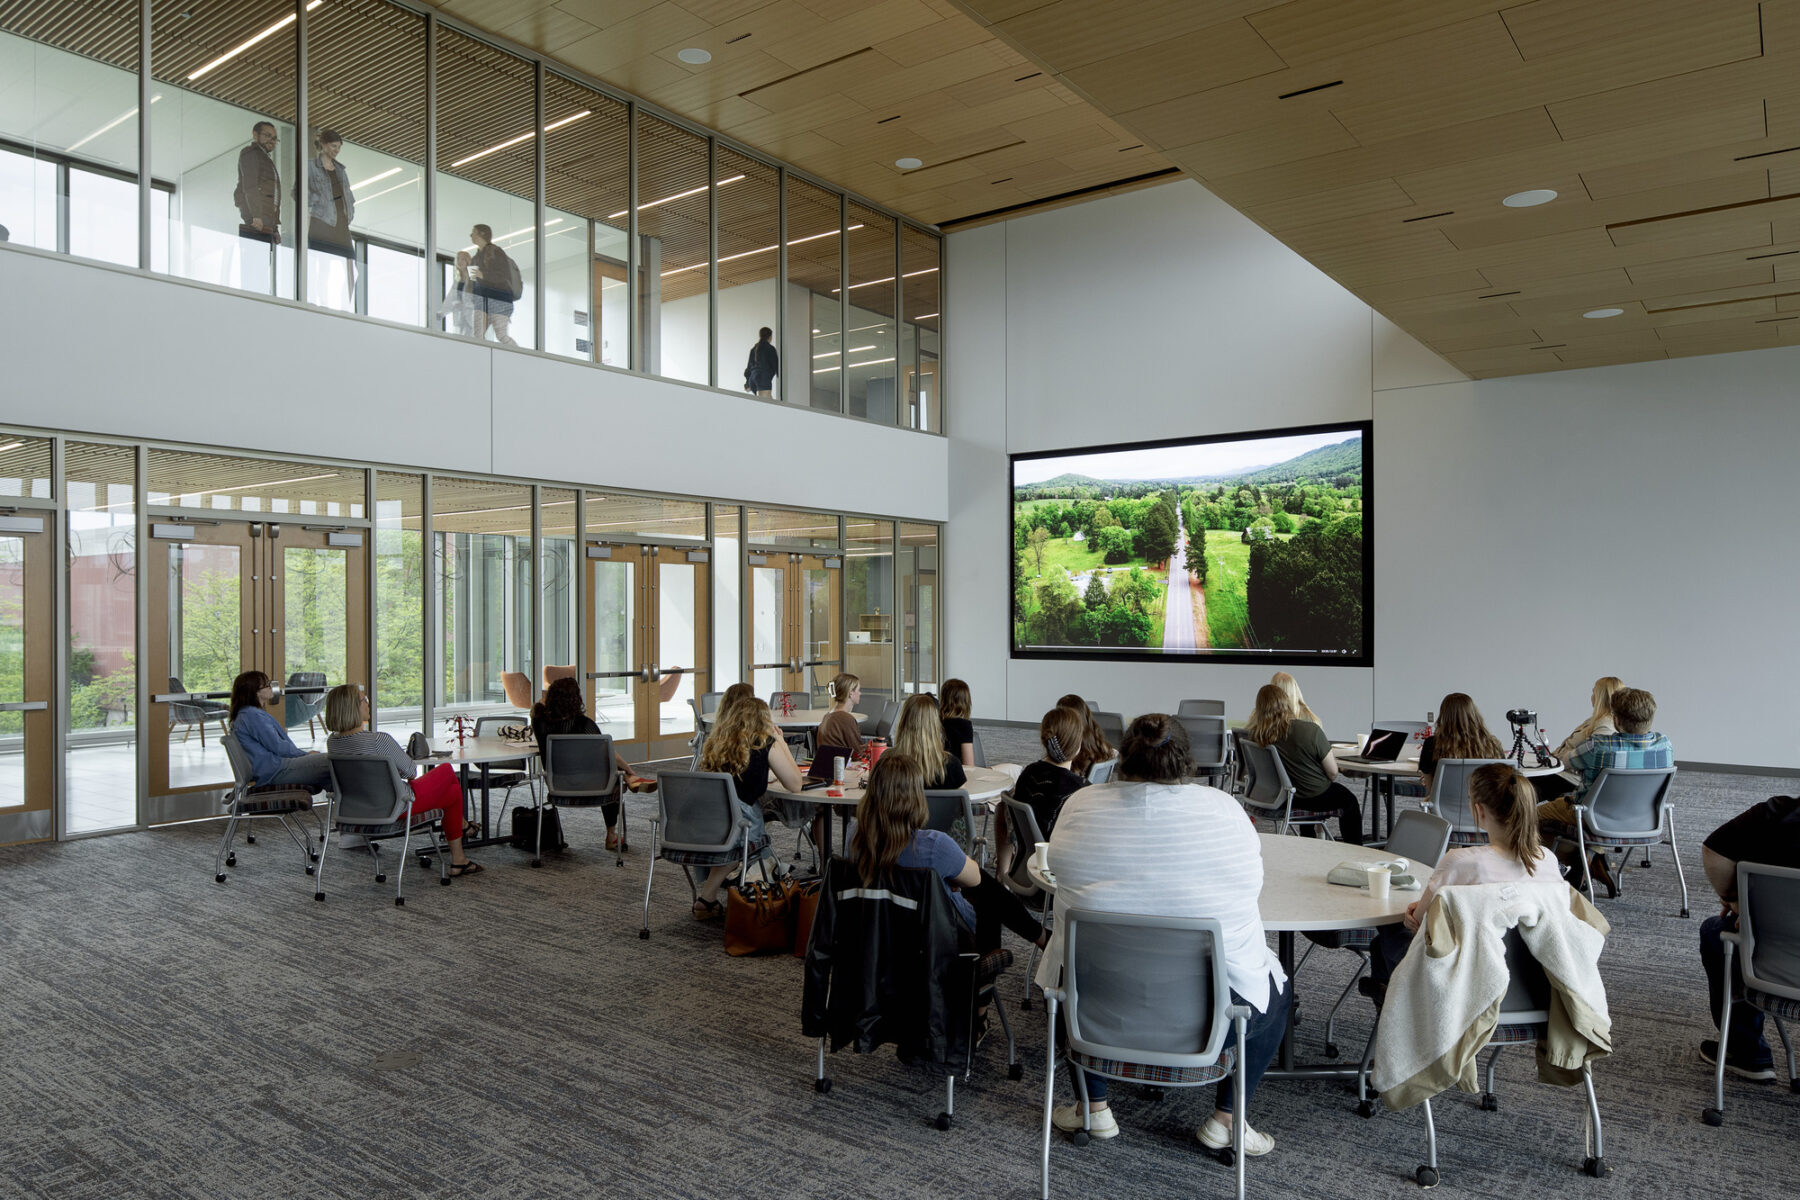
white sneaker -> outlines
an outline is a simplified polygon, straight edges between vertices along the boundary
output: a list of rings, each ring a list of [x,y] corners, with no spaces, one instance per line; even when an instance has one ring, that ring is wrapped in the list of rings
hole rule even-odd
[[[1058,1106],[1053,1110],[1052,1117],[1053,1124],[1062,1131],[1072,1133],[1085,1127],[1079,1102]],[[1110,1108],[1093,1112],[1087,1126],[1090,1136],[1095,1139],[1109,1139],[1118,1135],[1119,1128]]]
[[[1196,1137],[1204,1145],[1213,1150],[1218,1151],[1230,1148],[1232,1143],[1232,1129],[1220,1123],[1210,1116],[1205,1124],[1197,1130]],[[1259,1157],[1270,1153],[1274,1147],[1274,1139],[1269,1135],[1257,1131],[1246,1123],[1244,1130],[1244,1154],[1249,1157]]]

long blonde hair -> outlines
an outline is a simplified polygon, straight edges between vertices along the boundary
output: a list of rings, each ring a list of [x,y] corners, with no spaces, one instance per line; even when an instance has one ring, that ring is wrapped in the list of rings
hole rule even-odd
[[[723,708],[716,714],[714,727],[704,743],[700,767],[704,771],[721,772],[735,776],[747,768],[753,752],[770,740],[769,731],[771,720],[767,704],[755,696],[746,696]]]
[[[1291,700],[1285,690],[1277,684],[1271,683],[1262,686],[1256,694],[1254,710],[1244,732],[1252,741],[1263,746],[1274,745],[1285,738],[1296,716]]]
[[[1590,738],[1599,724],[1612,722],[1611,700],[1614,694],[1625,687],[1619,677],[1607,676],[1596,680],[1592,692],[1593,709],[1590,715],[1577,729],[1571,740],[1578,744]]]
[[[894,867],[899,856],[910,846],[915,833],[926,824],[929,812],[924,793],[925,784],[922,766],[917,760],[897,750],[883,754],[872,770],[856,810],[856,829],[851,841],[851,856],[865,885],[873,885]]]
[[[918,693],[905,701],[893,731],[893,751],[912,759],[924,774],[924,787],[935,787],[944,780],[947,757],[939,706],[935,697],[928,693]]]
[[[1523,865],[1529,868],[1536,863],[1541,853],[1541,844],[1537,814],[1535,790],[1527,778],[1507,763],[1490,763],[1470,773],[1468,788],[1470,801],[1480,805],[1503,825],[1503,843],[1498,848],[1514,856]]]
[[[1434,752],[1438,759],[1500,759],[1505,757],[1504,747],[1488,729],[1478,709],[1470,696],[1464,693],[1450,693],[1441,700],[1435,727]]]
[[[1306,703],[1296,680],[1289,672],[1277,672],[1271,678],[1270,683],[1281,688],[1288,698],[1293,711],[1297,718],[1306,720],[1322,726],[1322,722]]]

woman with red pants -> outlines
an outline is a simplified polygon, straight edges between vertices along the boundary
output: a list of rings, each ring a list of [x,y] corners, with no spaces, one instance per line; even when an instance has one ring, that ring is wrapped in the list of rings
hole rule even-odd
[[[410,810],[415,816],[440,809],[451,856],[450,874],[460,876],[482,872],[483,866],[468,859],[463,846],[464,795],[454,768],[445,763],[416,778],[410,778],[415,764],[391,735],[366,729],[370,714],[369,701],[359,686],[348,684],[333,688],[327,695],[323,721],[330,734],[326,748],[328,754],[383,758],[392,763],[403,779],[408,779],[415,798]]]

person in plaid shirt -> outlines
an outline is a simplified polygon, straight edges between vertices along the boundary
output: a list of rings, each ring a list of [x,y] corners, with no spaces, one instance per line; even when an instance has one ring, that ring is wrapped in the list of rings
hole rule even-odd
[[[1575,807],[1583,803],[1602,768],[1633,769],[1668,769],[1674,765],[1672,746],[1663,734],[1650,728],[1656,713],[1655,699],[1648,691],[1632,688],[1620,688],[1611,697],[1611,710],[1616,733],[1597,733],[1582,743],[1564,765],[1580,778],[1574,793],[1540,804],[1537,812],[1544,839],[1574,838],[1577,819]],[[1595,854],[1589,866],[1593,879],[1606,885],[1612,898],[1619,893],[1602,854]]]

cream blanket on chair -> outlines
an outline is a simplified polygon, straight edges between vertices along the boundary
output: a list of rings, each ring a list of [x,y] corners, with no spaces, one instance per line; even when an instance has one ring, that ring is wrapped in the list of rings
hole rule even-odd
[[[1579,1082],[1582,1065],[1610,1053],[1610,1016],[1597,962],[1610,926],[1586,898],[1561,881],[1451,886],[1443,889],[1435,899],[1408,954],[1391,978],[1375,1044],[1371,1082],[1390,1109],[1408,1108],[1454,1084],[1464,1092],[1477,1093],[1477,1055],[1490,1041],[1509,982],[1503,938],[1514,926],[1550,980],[1549,1022],[1537,1050],[1540,1080],[1565,1086]]]

